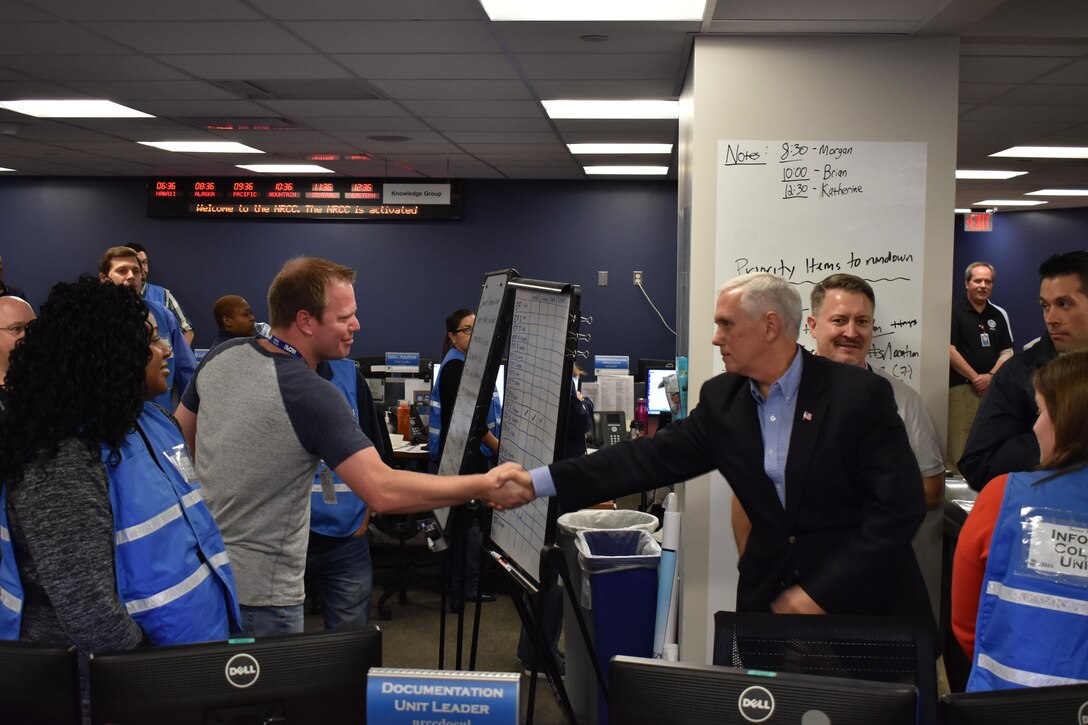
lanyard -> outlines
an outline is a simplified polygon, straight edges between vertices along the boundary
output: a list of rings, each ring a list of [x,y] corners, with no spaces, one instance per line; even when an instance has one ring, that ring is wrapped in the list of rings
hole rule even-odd
[[[297,357],[304,360],[303,356],[298,351],[294,346],[280,339],[273,334],[270,333],[267,338],[269,342],[270,342],[277,347]]]

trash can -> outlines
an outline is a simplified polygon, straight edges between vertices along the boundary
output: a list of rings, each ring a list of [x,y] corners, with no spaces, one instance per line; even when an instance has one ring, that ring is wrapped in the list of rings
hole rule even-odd
[[[576,535],[579,531],[636,529],[652,533],[660,525],[657,517],[646,513],[630,510],[608,510],[588,509],[561,515],[558,520],[558,543],[563,553],[571,576],[574,599],[577,603],[582,601],[582,577],[575,540]],[[566,676],[565,685],[578,723],[597,723],[598,688],[589,654],[581,635],[570,600],[564,594],[564,631]],[[591,637],[594,631],[592,616],[583,610]]]
[[[645,530],[587,530],[575,535],[583,579],[581,604],[591,612],[594,628],[593,640],[598,660],[607,681],[611,657],[617,655],[652,657],[656,613],[658,574],[661,556],[661,545]],[[605,696],[600,692],[598,700],[597,723],[608,722]]]

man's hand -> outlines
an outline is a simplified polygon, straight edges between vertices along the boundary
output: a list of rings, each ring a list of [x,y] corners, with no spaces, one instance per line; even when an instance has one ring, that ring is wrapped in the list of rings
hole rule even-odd
[[[532,487],[530,474],[521,466],[513,462],[503,464],[490,470],[486,475],[495,487],[484,496],[491,507],[501,511],[510,508],[515,508],[530,502],[535,499],[535,493]]]
[[[987,391],[992,380],[992,375],[988,373],[982,373],[975,376],[971,381],[972,387],[979,397],[983,396]]]
[[[771,610],[778,614],[827,614],[799,585],[793,585],[780,593],[776,599],[771,603]]]

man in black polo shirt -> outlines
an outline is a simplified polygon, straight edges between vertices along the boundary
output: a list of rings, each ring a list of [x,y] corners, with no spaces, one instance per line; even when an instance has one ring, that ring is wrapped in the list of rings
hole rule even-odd
[[[965,274],[966,297],[953,304],[951,318],[948,447],[948,459],[955,470],[955,463],[961,456],[981,399],[987,391],[995,373],[1013,353],[1011,335],[1005,315],[989,302],[995,277],[994,267],[984,262],[974,262],[967,267]]]

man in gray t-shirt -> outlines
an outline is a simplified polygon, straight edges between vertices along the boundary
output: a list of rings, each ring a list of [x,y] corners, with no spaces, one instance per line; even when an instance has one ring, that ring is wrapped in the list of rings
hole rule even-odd
[[[202,361],[176,412],[192,452],[206,502],[221,529],[235,573],[247,637],[303,631],[303,579],[308,536],[310,490],[321,460],[377,512],[396,513],[426,511],[482,497],[497,507],[515,507],[529,499],[523,488],[503,484],[502,466],[482,475],[438,477],[388,468],[359,428],[343,396],[314,371],[319,362],[347,357],[358,325],[353,284],[355,275],[349,268],[318,258],[298,258],[288,261],[269,287],[271,337],[244,339],[219,346]]]

